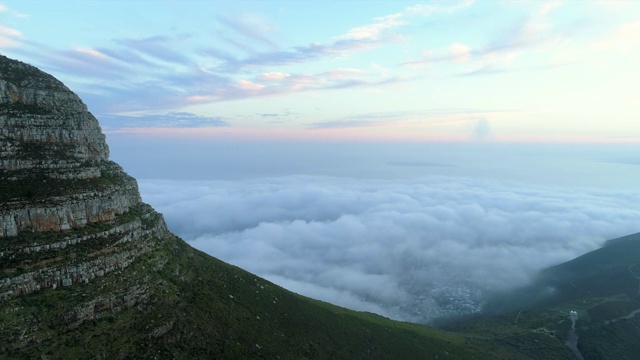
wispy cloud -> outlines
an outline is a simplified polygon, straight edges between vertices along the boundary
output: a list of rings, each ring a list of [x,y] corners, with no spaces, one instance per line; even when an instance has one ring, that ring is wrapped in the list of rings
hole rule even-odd
[[[638,45],[640,42],[640,20],[634,20],[620,25],[608,34],[596,39],[592,42],[592,48],[599,51],[609,51],[613,50],[627,54],[638,50]]]
[[[474,127],[473,134],[473,139],[478,140],[484,140],[488,139],[491,135],[491,127],[489,121],[485,118],[480,118],[482,119],[478,119]]]
[[[116,40],[121,44],[126,48],[134,51],[145,57],[149,57],[155,61],[161,61],[183,65],[189,65],[191,61],[189,57],[182,55],[176,46],[177,42],[184,41],[184,36],[171,37],[165,36],[152,36],[154,37],[140,38],[128,38]]]
[[[344,34],[337,37],[340,40],[362,41],[363,40],[380,40],[386,30],[399,27],[405,24],[402,20],[403,15],[399,13],[378,18],[375,23],[357,27],[349,30]]]
[[[247,14],[213,17],[218,29],[212,35],[229,46],[224,50],[216,47],[202,48],[193,40],[195,35],[183,33],[169,36],[160,34],[143,37],[122,37],[100,46],[81,45],[70,49],[50,49],[43,53],[41,44],[18,40],[21,35],[19,31],[0,26],[0,47],[20,45],[22,52],[39,61],[46,70],[68,77],[80,83],[76,89],[98,115],[138,111],[179,109],[184,106],[265,96],[282,95],[297,92],[384,86],[409,80],[409,78],[380,71],[373,71],[351,67],[337,67],[314,72],[282,71],[278,68],[331,58],[337,58],[380,47],[403,38],[402,30],[413,18],[429,16],[437,12],[451,12],[469,4],[464,2],[452,5],[412,6],[395,13],[373,19],[371,23],[353,27],[331,38],[281,49],[272,36],[278,32],[278,25],[260,14]]]
[[[501,73],[511,69],[515,60],[528,50],[547,44],[558,43],[560,39],[564,38],[571,29],[560,29],[550,21],[550,14],[563,4],[557,1],[551,1],[540,4],[537,9],[515,23],[499,37],[490,41],[483,45],[474,47],[463,42],[453,43],[444,49],[432,49],[424,50],[420,58],[403,62],[402,65],[409,66],[417,66],[442,62],[459,63],[465,63],[463,74],[468,75]]]
[[[397,38],[397,34],[390,35],[389,31],[395,29],[400,28],[409,24],[414,16],[428,17],[438,13],[452,13],[468,7],[473,4],[473,0],[469,1],[450,2],[445,5],[438,4],[416,5],[408,7],[397,13],[392,14],[376,18],[373,23],[353,28],[349,30],[344,34],[337,37],[340,40],[347,40],[358,41],[367,40],[372,41],[387,40]]]
[[[77,47],[72,49],[60,51],[52,51],[47,57],[47,67],[57,73],[61,72],[71,74],[77,78],[86,77],[91,80],[99,79],[104,80],[109,80],[117,82],[124,81],[131,78],[130,74],[131,70],[129,65],[118,60],[99,50],[88,47]]]
[[[22,35],[21,32],[15,29],[0,25],[0,49],[8,48],[10,47],[14,47],[20,44],[22,39],[21,40]]]
[[[99,118],[101,126],[107,131],[131,128],[190,128],[213,127],[223,127],[230,126],[229,122],[223,118],[217,117],[202,116],[186,112],[171,112],[162,114],[149,114],[136,116],[114,115],[104,115]]]
[[[241,35],[246,39],[252,40],[267,45],[272,48],[277,47],[274,41],[270,39],[268,35],[274,33],[278,26],[273,22],[262,16],[255,14],[245,14],[236,18],[224,16],[217,17],[217,20],[228,28]]]
[[[405,81],[407,79],[385,77],[381,79],[375,74],[359,69],[334,69],[325,72],[317,73],[303,73],[299,74],[274,72],[269,72],[258,74],[251,78],[245,78],[235,79],[231,77],[221,78],[226,80],[223,86],[201,91],[195,96],[188,99],[194,103],[207,103],[258,97],[270,96],[311,91],[323,91],[335,89],[382,86]]]
[[[6,6],[7,5],[0,4],[0,13],[8,14],[16,18],[26,18],[30,16],[27,14],[21,13],[14,10]]]
[[[463,9],[471,5],[473,1],[465,1],[450,5],[413,6],[404,9],[400,12],[376,18],[372,23],[348,29],[345,33],[337,35],[330,41],[324,43],[316,42],[283,50],[259,52],[244,58],[233,57],[229,54],[214,48],[205,51],[224,62],[216,66],[215,70],[223,72],[238,72],[247,68],[277,66],[298,64],[326,57],[339,57],[358,52],[381,47],[387,43],[404,39],[406,37],[399,31],[417,16],[423,17],[432,15],[439,12],[449,13]],[[227,24],[237,29],[237,24],[224,20]]]
[[[225,73],[234,73],[239,72],[247,68],[265,68],[275,66],[283,66],[303,63],[326,57],[336,57],[345,55],[354,52],[369,49],[380,46],[376,42],[365,39],[360,40],[341,40],[327,45],[315,42],[304,46],[298,46],[284,50],[257,53],[245,58],[232,58],[227,54],[216,49],[211,49],[205,50],[205,53],[211,54],[224,61],[210,70]]]
[[[355,115],[339,119],[320,121],[308,124],[308,129],[324,129],[347,128],[372,127],[388,125],[415,116],[420,116],[417,114],[422,114],[425,112],[413,112],[402,111],[398,112],[392,112],[370,113]]]
[[[408,167],[438,167],[436,168],[443,167],[453,167],[453,165],[448,164],[444,163],[424,161],[390,161],[392,162],[387,162],[386,164],[391,166]]]
[[[440,109],[435,109],[408,111],[370,113],[355,115],[339,119],[320,121],[308,124],[308,129],[312,130],[317,129],[357,128],[395,125],[396,126],[410,126],[414,127],[417,125],[424,127],[431,125],[437,125],[459,123],[468,123],[473,124],[473,135],[484,134],[480,137],[486,138],[489,132],[488,122],[487,117],[494,117],[510,113],[515,113],[521,111],[510,109],[493,110],[465,109],[453,109],[444,108]]]
[[[78,90],[97,114],[150,110],[175,109],[188,105],[285,94],[293,92],[337,89],[385,85],[402,80],[356,68],[338,68],[316,73],[286,73],[278,71],[248,72],[234,73],[245,66],[253,68],[258,65],[281,65],[349,51],[364,46],[363,42],[340,41],[330,46],[315,44],[288,50],[260,53],[238,61],[232,54],[209,49],[200,51],[204,58],[190,58],[178,51],[189,43],[189,36],[184,35],[115,39],[111,46],[90,47],[84,46],[66,50],[50,49],[44,53],[39,43],[21,42],[22,51],[43,64],[45,69],[57,74],[64,74],[74,79],[82,79]],[[0,27],[0,45],[14,45],[20,34],[17,30]],[[221,65],[207,66],[208,56],[224,60]]]
[[[349,128],[355,128],[366,127],[379,126],[384,125],[389,123],[387,122],[371,120],[357,120],[353,119],[351,120],[325,121],[320,122],[316,122],[309,125],[309,129],[326,129]]]

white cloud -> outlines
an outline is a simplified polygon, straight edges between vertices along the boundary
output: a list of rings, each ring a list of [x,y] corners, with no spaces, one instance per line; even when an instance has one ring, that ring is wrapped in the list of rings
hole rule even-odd
[[[541,268],[562,262],[599,247],[607,239],[637,231],[640,213],[634,205],[640,200],[637,194],[621,192],[593,193],[563,188],[534,188],[457,178],[429,178],[407,181],[349,179],[292,176],[288,177],[240,181],[183,182],[179,181],[141,181],[142,197],[164,214],[171,229],[194,246],[223,260],[239,266],[297,292],[354,309],[371,311],[399,319],[422,322],[444,313],[477,311],[482,302],[482,294],[489,289],[501,289],[524,283]]]
[[[638,51],[640,48],[639,44],[640,40],[640,20],[629,22],[622,25],[610,33],[595,40],[592,45],[593,48],[599,51],[608,50],[617,50],[623,53],[628,53],[634,51]]]
[[[85,55],[91,58],[94,58],[98,60],[107,60],[111,58],[107,55],[95,49],[87,47],[78,47],[74,49],[77,53]]]
[[[450,13],[466,8],[472,5],[476,1],[472,0],[468,0],[466,1],[461,1],[456,4],[452,5],[449,3],[445,6],[430,4],[421,4],[413,6],[407,8],[407,12],[417,14],[424,16],[428,16],[432,14],[437,12]]]
[[[248,13],[236,18],[222,17],[218,17],[218,21],[234,31],[242,35],[247,39],[257,41],[268,45],[275,48],[275,43],[268,36],[277,31],[278,27],[276,23],[261,15],[257,14],[250,14]]]
[[[22,35],[20,31],[7,27],[0,25],[0,49],[16,46],[19,42],[19,39]]]
[[[489,121],[485,118],[481,118],[476,121],[473,133],[473,138],[477,140],[483,140],[488,138],[491,134],[491,129]]]
[[[466,45],[457,43],[450,46],[450,51],[452,58],[456,61],[460,62],[468,60],[471,58],[471,48]]]
[[[290,74],[279,72],[267,72],[260,75],[263,80],[271,81],[275,81],[282,80],[290,76]]]
[[[7,13],[17,18],[25,18],[29,17],[29,15],[17,12],[15,10],[11,9],[9,9],[6,5],[0,4],[0,13]]]
[[[327,77],[333,80],[344,79],[348,79],[354,77],[358,77],[358,76],[366,74],[364,70],[352,68],[339,68],[337,69],[331,70],[325,73]]]
[[[261,84],[256,83],[249,80],[239,79],[241,80],[238,80],[236,85],[239,89],[249,91],[254,91],[261,90],[266,87],[265,86]]]
[[[463,9],[471,5],[474,1],[463,1],[456,4],[443,6],[439,5],[417,5],[408,7],[399,12],[376,18],[374,23],[356,27],[349,30],[344,34],[337,37],[338,40],[357,41],[377,41],[383,39],[386,31],[402,27],[408,24],[407,18],[414,16],[419,16],[428,17],[437,12],[450,13]],[[404,38],[400,36],[395,38]]]
[[[345,34],[338,37],[339,40],[379,40],[382,32],[388,29],[395,28],[404,25],[404,21],[401,21],[402,15],[400,14],[392,14],[383,17],[377,18],[375,23],[357,27],[350,30]]]

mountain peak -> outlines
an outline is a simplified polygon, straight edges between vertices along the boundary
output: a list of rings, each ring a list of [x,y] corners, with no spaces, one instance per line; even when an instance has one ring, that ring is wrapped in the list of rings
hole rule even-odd
[[[109,150],[97,120],[87,109],[81,99],[58,80],[32,66],[0,56],[0,140],[0,170],[15,177],[22,177],[21,170],[26,170],[31,174],[36,171],[50,178],[82,178],[99,177],[100,173],[96,166],[99,162],[108,160]]]
[[[4,278],[0,280],[0,298],[10,298],[47,288],[65,287],[88,282],[111,271],[123,268],[152,247],[134,236],[141,232],[155,232],[160,238],[169,234],[161,217],[141,202],[136,181],[125,173],[120,166],[108,160],[109,150],[97,120],[87,109],[81,99],[58,80],[32,66],[1,56],[0,61],[0,241],[0,256]],[[142,216],[156,219],[145,227],[140,220]],[[125,241],[133,243],[122,246]]]

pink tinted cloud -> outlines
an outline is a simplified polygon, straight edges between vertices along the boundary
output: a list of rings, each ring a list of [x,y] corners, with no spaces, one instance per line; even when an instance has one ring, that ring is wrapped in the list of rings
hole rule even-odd
[[[0,49],[5,48],[14,47],[20,44],[22,35],[20,31],[7,27],[0,25]]]
[[[267,73],[262,73],[260,77],[262,80],[269,81],[278,81],[283,80],[290,76],[290,74],[279,72],[265,72]]]
[[[249,80],[248,80],[241,79],[237,81],[236,86],[238,90],[249,92],[256,92],[265,89],[266,86]]]
[[[351,29],[344,34],[338,37],[339,40],[354,40],[358,41],[363,40],[378,40],[382,37],[382,33],[386,30],[399,27],[405,24],[402,20],[402,14],[399,13],[377,18],[375,23],[357,27]]]

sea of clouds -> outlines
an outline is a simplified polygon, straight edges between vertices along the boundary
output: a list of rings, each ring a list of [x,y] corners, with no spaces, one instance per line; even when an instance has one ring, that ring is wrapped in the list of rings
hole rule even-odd
[[[639,193],[633,191],[523,185],[492,179],[437,176],[406,179],[370,179],[291,175],[287,176],[215,181],[165,180],[140,180],[140,187],[144,200],[163,213],[171,230],[197,248],[225,261],[245,269],[295,292],[356,310],[370,311],[396,319],[418,322],[425,322],[442,315],[480,311],[486,292],[523,285],[543,268],[566,261],[601,246],[606,240],[640,231]]]

